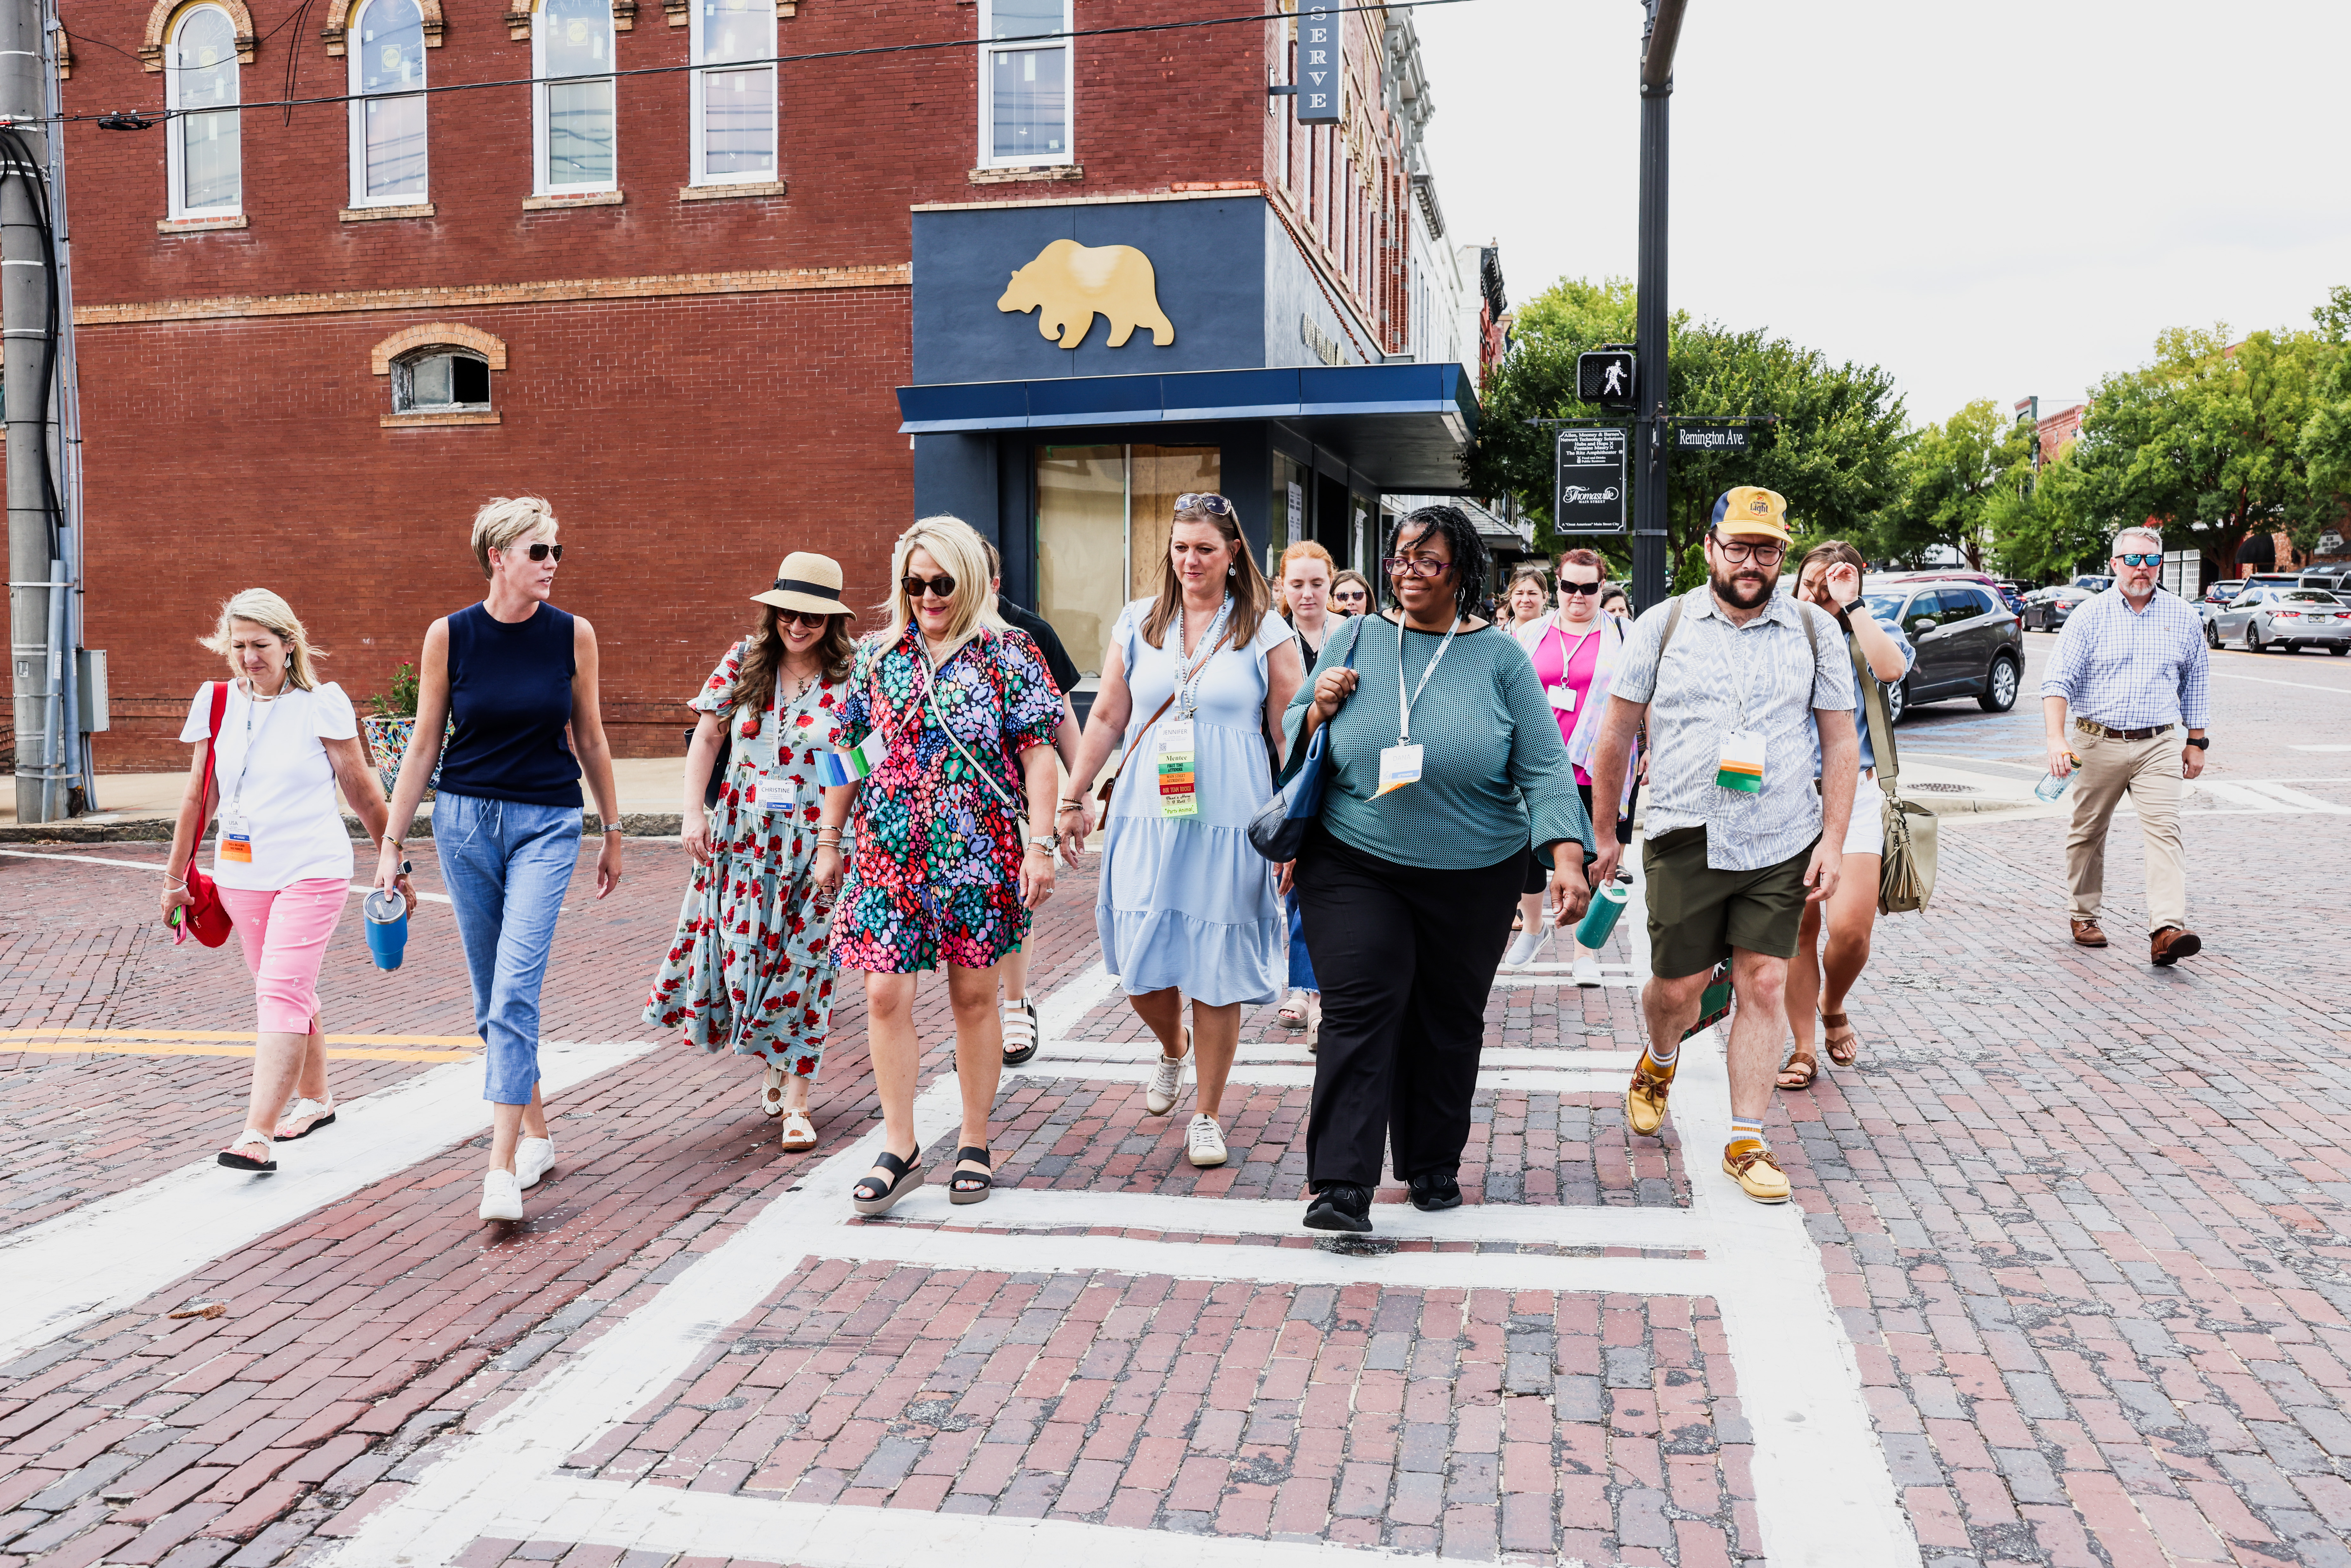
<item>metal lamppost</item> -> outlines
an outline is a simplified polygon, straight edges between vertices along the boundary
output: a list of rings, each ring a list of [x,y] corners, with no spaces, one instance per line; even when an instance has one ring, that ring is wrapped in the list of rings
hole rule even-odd
[[[1667,528],[1669,468],[1667,276],[1668,138],[1671,70],[1687,0],[1644,0],[1646,20],[1640,78],[1639,210],[1636,348],[1640,400],[1635,423],[1639,481],[1634,488],[1634,595],[1639,611],[1664,601],[1671,578]]]

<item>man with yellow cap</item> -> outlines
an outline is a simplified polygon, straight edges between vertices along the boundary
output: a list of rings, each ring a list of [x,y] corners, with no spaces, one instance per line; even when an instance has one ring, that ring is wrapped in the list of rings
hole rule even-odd
[[[1698,1019],[1703,994],[1718,964],[1728,962],[1737,1003],[1728,1045],[1732,1121],[1721,1166],[1756,1201],[1785,1202],[1791,1188],[1761,1134],[1784,1035],[1783,988],[1806,902],[1826,903],[1835,889],[1858,769],[1853,672],[1841,633],[1827,613],[1778,591],[1779,571],[1790,547],[1783,497],[1758,486],[1734,486],[1717,500],[1705,548],[1708,582],[1649,609],[1627,637],[1590,772],[1595,800],[1617,798],[1634,737],[1646,716],[1650,759],[1644,853],[1653,974],[1642,996],[1648,1040],[1627,1091],[1627,1123],[1637,1135],[1660,1131],[1683,1036]],[[1597,880],[1612,874],[1622,851],[1612,821],[1596,821]]]

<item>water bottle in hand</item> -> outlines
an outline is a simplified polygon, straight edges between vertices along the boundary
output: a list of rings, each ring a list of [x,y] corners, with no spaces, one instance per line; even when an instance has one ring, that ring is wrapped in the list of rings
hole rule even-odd
[[[2074,771],[2070,771],[2062,779],[2053,771],[2036,784],[2033,793],[2043,802],[2053,802],[2062,797],[2073,780]],[[2081,765],[2081,758],[2069,752],[2068,756],[2073,770],[2077,771]]]

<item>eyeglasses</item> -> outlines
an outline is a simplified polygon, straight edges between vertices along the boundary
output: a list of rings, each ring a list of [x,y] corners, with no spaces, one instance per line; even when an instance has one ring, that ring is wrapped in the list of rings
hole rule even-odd
[[[829,614],[819,612],[808,612],[786,610],[778,612],[778,623],[795,626],[803,626],[820,631],[826,628],[831,619]]]
[[[1185,493],[1176,497],[1173,509],[1177,512],[1195,510],[1218,516],[1229,517],[1233,515],[1232,504],[1225,497],[1217,493]]]
[[[956,580],[951,575],[942,574],[929,579],[910,575],[902,579],[901,587],[910,600],[923,597],[926,591],[940,600],[951,600],[956,589]]]
[[[1581,595],[1592,595],[1598,594],[1604,585],[1600,582],[1580,583],[1562,579],[1558,581],[1561,592]]]
[[[542,562],[551,558],[559,563],[562,558],[564,546],[560,544],[550,544],[543,542],[535,542],[528,546],[526,553],[528,559],[533,562]]]
[[[1382,566],[1391,577],[1408,577],[1426,580],[1441,576],[1450,569],[1451,562],[1428,557],[1394,557],[1383,559]]]
[[[1731,563],[1744,563],[1751,558],[1757,564],[1770,566],[1781,562],[1787,551],[1787,545],[1773,543],[1734,543],[1717,535],[1713,543]]]
[[[1348,588],[1333,591],[1330,596],[1334,602],[1347,602],[1361,601],[1367,597],[1366,591],[1360,588]]]
[[[2122,554],[2116,558],[2126,566],[2138,568],[2161,565],[2162,558],[2160,553],[2141,553],[2134,552]]]

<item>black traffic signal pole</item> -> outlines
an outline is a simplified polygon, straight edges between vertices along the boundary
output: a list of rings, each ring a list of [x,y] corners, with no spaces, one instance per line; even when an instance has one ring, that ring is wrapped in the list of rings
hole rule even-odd
[[[1640,78],[1641,109],[1636,348],[1640,402],[1635,423],[1638,482],[1634,487],[1634,596],[1638,611],[1664,601],[1671,578],[1667,529],[1669,467],[1667,274],[1668,138],[1671,68],[1687,0],[1644,0],[1647,18]]]

